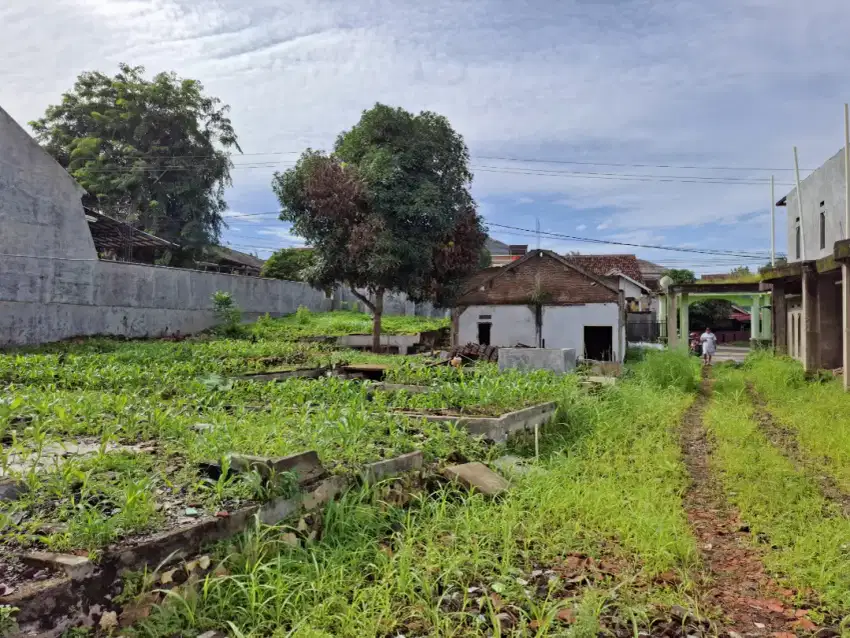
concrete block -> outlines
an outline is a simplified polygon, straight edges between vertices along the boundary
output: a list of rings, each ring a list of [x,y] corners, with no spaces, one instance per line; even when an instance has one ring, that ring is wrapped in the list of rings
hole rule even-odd
[[[237,472],[257,471],[260,475],[267,479],[273,474],[281,474],[287,472],[293,472],[297,475],[299,484],[305,484],[316,480],[326,473],[316,451],[308,451],[302,453],[285,457],[265,457],[237,454],[230,454],[230,460],[232,469]]]
[[[361,475],[363,482],[373,484],[387,477],[421,469],[423,464],[423,456],[421,451],[415,451],[397,457],[369,464],[365,468]]]
[[[15,501],[28,491],[26,484],[12,479],[5,480],[0,480],[0,502],[9,501]]]
[[[88,558],[74,555],[49,552],[32,552],[20,555],[20,559],[27,564],[40,568],[45,567],[54,570],[63,571],[73,580],[81,580],[86,578],[94,572],[96,566]]]
[[[576,349],[514,348],[500,348],[498,355],[498,366],[500,371],[511,369],[524,370],[546,370],[557,373],[565,374],[573,371],[576,366]]]
[[[444,469],[443,474],[448,478],[459,483],[465,487],[476,490],[487,496],[495,496],[509,489],[509,482],[479,462],[450,466]]]
[[[339,476],[334,476],[322,482],[312,491],[304,495],[302,503],[305,510],[312,510],[324,505],[346,490],[349,486],[349,482],[345,477]]]

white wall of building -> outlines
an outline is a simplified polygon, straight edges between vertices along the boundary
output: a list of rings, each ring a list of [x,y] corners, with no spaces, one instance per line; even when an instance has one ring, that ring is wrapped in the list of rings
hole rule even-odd
[[[796,253],[796,240],[799,212],[796,189],[787,195],[786,202],[787,222],[787,251],[788,261],[814,260],[833,255],[834,242],[845,238],[844,222],[845,192],[844,154],[842,149],[801,182],[803,216],[802,221],[802,242],[800,258]],[[820,221],[822,212],[824,214],[825,234],[823,247],[821,247]],[[777,208],[777,216],[781,215],[783,208]]]
[[[543,308],[543,337],[545,348],[576,348],[578,358],[584,357],[584,326],[611,326],[614,353],[616,361],[622,360],[620,331],[624,334],[624,327],[620,327],[618,303],[606,303],[574,306],[551,306]]]
[[[584,326],[611,326],[614,353],[617,360],[623,360],[622,346],[625,342],[625,326],[620,325],[618,304],[614,302],[571,306],[543,306],[542,332],[543,346],[547,348],[574,348],[580,358],[584,352]],[[526,305],[484,305],[466,307],[458,318],[458,343],[463,344],[478,341],[478,322],[491,322],[491,346],[510,347],[520,343],[532,346],[537,345],[534,312]]]
[[[527,305],[483,305],[481,306],[469,306],[461,313],[458,322],[458,342],[462,344],[478,342],[478,322],[488,322],[492,323],[490,344],[505,347],[513,346],[520,343],[530,346],[536,346],[536,329],[533,311]]]

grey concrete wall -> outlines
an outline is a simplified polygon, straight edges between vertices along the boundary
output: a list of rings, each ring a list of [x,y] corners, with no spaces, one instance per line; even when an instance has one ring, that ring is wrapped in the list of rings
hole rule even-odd
[[[38,260],[2,257],[0,261],[0,346],[50,342],[75,336],[106,335],[141,337],[194,333],[216,325],[210,297],[218,290],[230,292],[248,320],[267,313],[276,316],[293,313],[301,304],[315,311],[329,310],[332,302],[324,294],[302,283],[105,261],[81,262],[48,259]]]
[[[430,303],[416,303],[408,299],[405,294],[395,293],[387,293],[384,300],[384,313],[390,315],[399,315],[441,318],[448,318],[450,309],[436,308]],[[334,294],[334,309],[356,309],[364,312],[368,311],[362,301],[356,297],[348,287],[339,287]],[[368,292],[360,289],[361,294],[368,296]]]
[[[61,166],[53,159],[0,107],[0,259],[10,255],[17,255],[43,258],[50,257],[69,258],[79,260],[93,260],[97,257],[93,241],[84,216],[80,199],[83,191]]]
[[[835,241],[845,238],[844,220],[845,208],[845,182],[844,153],[842,149],[801,182],[802,204],[802,256],[807,260],[814,260],[832,255]],[[787,254],[789,262],[799,261],[796,251],[796,226],[799,213],[796,188],[787,195],[786,203],[787,219]],[[826,243],[823,249],[820,245],[820,212],[825,212]]]

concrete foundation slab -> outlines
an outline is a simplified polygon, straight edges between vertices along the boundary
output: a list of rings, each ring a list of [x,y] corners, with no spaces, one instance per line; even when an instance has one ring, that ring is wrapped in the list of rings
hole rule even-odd
[[[386,349],[397,350],[399,354],[407,354],[409,350],[420,342],[420,334],[414,335],[380,335],[380,342],[382,349]],[[371,349],[372,345],[372,335],[347,335],[338,338],[337,344],[342,346],[359,349]]]
[[[552,372],[564,374],[573,371],[576,365],[576,350],[567,348],[561,349],[529,348],[499,348],[498,365],[500,371],[511,369],[524,370],[547,370]]]
[[[475,462],[461,465],[449,466],[443,472],[444,476],[459,483],[469,489],[473,489],[487,496],[495,496],[507,490],[509,486],[508,481],[485,466],[481,463]]]
[[[369,464],[362,473],[362,480],[366,483],[374,484],[383,478],[421,469],[423,464],[423,456],[421,451],[415,451],[397,457]]]
[[[231,467],[238,472],[245,472],[256,471],[266,479],[270,477],[272,473],[277,474],[292,472],[296,474],[300,485],[316,480],[326,473],[316,451],[307,451],[302,453],[285,457],[265,457],[235,454],[230,455]]]
[[[421,418],[433,422],[450,422],[466,429],[472,436],[483,436],[485,440],[497,443],[505,441],[512,434],[518,431],[532,429],[536,426],[543,425],[552,419],[557,411],[557,402],[548,402],[505,414],[499,417],[475,417],[417,414],[407,415],[416,418]]]

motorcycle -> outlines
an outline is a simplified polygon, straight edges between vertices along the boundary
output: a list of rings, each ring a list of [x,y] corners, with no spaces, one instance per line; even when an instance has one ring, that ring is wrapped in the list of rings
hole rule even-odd
[[[695,332],[691,332],[689,335],[689,351],[691,355],[697,356],[701,356],[701,346],[700,337],[699,333]]]

